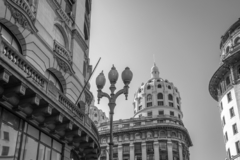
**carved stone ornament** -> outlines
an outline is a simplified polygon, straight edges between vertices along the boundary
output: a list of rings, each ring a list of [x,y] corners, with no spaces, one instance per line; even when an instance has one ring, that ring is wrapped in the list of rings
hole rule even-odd
[[[74,70],[73,70],[71,65],[63,59],[59,58],[61,57],[56,56],[55,57],[60,68],[65,72],[70,74],[71,75],[75,74]]]
[[[29,31],[33,33],[37,32],[37,28],[34,26],[35,16],[33,12],[32,13],[31,8],[28,3],[24,0],[5,0],[5,4],[10,11],[12,15],[12,16],[16,21],[17,22],[24,28],[29,30]]]

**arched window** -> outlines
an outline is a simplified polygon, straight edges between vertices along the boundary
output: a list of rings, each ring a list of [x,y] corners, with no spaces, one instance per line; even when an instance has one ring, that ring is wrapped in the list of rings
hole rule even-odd
[[[161,88],[163,86],[160,84],[158,84],[158,88]]]
[[[149,84],[147,87],[148,90],[152,88],[151,87]]]
[[[235,38],[234,43],[234,45],[236,45],[240,43],[240,37],[236,37],[238,38]]]
[[[177,104],[179,104],[179,98],[178,97],[176,98]]]
[[[171,90],[171,86],[169,84],[168,89]]]
[[[158,96],[157,94],[158,99],[163,99],[163,94],[162,93],[158,93]]]
[[[172,94],[169,94],[168,96],[168,100],[171,100],[172,102],[173,98]]]
[[[56,76],[55,74],[48,70],[47,69],[47,74],[48,80],[52,82],[55,87],[62,92],[63,92],[63,88],[59,80]]]
[[[176,137],[176,133],[174,132],[172,132],[171,136],[174,137]]]
[[[3,24],[0,23],[0,34],[2,38],[6,41],[16,50],[20,53],[22,54],[19,42],[18,41],[15,37],[11,32],[10,30],[6,28]]]
[[[153,95],[149,94],[147,96],[147,101],[152,101],[152,96]]]
[[[55,40],[63,46],[66,47],[66,44],[65,39],[61,31],[58,26],[54,25],[54,30],[53,31],[55,39]]]

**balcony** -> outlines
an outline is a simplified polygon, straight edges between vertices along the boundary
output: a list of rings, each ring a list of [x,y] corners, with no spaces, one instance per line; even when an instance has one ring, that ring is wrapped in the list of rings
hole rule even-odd
[[[10,11],[15,20],[21,25],[22,25],[22,27],[27,29],[31,31],[32,32],[37,32],[37,30],[35,26],[34,25],[35,19],[36,19],[35,15],[36,13],[36,9],[34,4],[34,0],[6,0],[6,5]]]
[[[99,137],[97,129],[94,124],[85,113],[81,110],[70,100],[64,94],[59,91],[53,96],[49,96],[52,94],[47,87],[50,83],[33,65],[26,60],[24,56],[19,53],[6,41],[0,37],[0,83],[1,81],[0,90],[0,96],[1,98],[0,105],[10,109],[24,119],[27,119],[34,124],[46,132],[48,132],[61,141],[77,148],[87,148],[92,149],[93,154],[88,156],[94,155],[98,157],[100,151],[96,148],[100,147],[98,141]]]
[[[53,50],[56,56],[56,61],[57,59],[58,64],[63,71],[69,73],[71,75],[73,75],[75,73],[72,67],[72,59],[69,51],[55,40],[54,41]]]

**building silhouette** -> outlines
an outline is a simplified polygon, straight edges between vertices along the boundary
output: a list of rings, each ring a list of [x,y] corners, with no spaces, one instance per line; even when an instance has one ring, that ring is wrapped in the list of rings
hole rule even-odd
[[[240,19],[232,25],[221,38],[220,49],[221,52],[220,57],[220,65],[216,71],[213,75],[209,83],[209,91],[211,95],[218,103],[222,125],[226,152],[228,160],[240,160],[240,135],[239,131],[240,127]]]
[[[0,3],[0,160],[84,160],[97,159],[100,154],[100,148],[98,131],[92,120],[85,113],[91,103],[93,96],[89,90],[90,86],[87,81],[92,71],[89,58],[89,40],[90,32],[91,0],[1,0]]]
[[[134,95],[133,105],[134,113],[133,117],[129,119],[118,120],[113,122],[113,142],[114,140],[113,154],[114,160],[189,160],[189,148],[193,145],[189,134],[183,123],[182,118],[183,117],[180,93],[176,87],[172,83],[159,77],[159,68],[155,64],[151,69],[151,76],[150,80],[140,86]],[[101,154],[98,160],[109,160],[109,147],[108,143],[110,142],[110,122],[103,122],[98,127],[100,136]]]

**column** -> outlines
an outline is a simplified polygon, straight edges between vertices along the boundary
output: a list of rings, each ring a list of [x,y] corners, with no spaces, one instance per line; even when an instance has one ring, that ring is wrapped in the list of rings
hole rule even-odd
[[[70,146],[66,145],[64,147],[64,156],[63,160],[70,160],[71,149],[72,149]]]
[[[182,145],[179,141],[178,147],[179,145],[179,157],[180,159],[178,160],[183,160],[182,149]]]
[[[120,143],[118,146],[118,160],[122,160],[122,154],[123,156],[122,149],[122,145]]]
[[[168,157],[168,160],[173,160],[173,156],[172,147],[172,141],[170,140],[167,141]]]
[[[154,158],[155,160],[159,160],[159,142],[158,141],[154,141]]]
[[[130,160],[134,160],[134,145],[131,141],[130,146]]]
[[[142,147],[142,160],[146,160],[147,158],[146,145],[145,141],[144,143],[143,141],[141,145]]]

